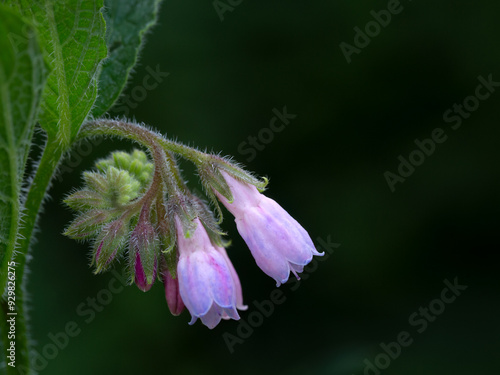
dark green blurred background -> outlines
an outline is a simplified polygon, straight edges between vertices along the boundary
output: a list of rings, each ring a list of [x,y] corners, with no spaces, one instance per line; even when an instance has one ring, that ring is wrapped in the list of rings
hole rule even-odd
[[[219,17],[211,2],[164,1],[158,23],[148,39],[125,95],[137,97],[151,68],[170,73],[142,100],[135,100],[128,115],[190,145],[233,155],[251,170],[272,178],[267,194],[278,201],[308,230],[315,242],[318,237],[341,245],[296,288],[291,285],[281,286],[285,301],[230,353],[222,336],[226,332],[236,336],[239,322],[225,321],[211,331],[199,322],[190,327],[187,311],[177,318],[169,315],[161,283],[145,294],[133,285],[114,295],[112,301],[87,324],[76,308],[108,285],[113,274],[93,275],[88,262],[89,246],[65,238],[60,234],[73,215],[60,204],[65,194],[80,184],[81,172],[91,167],[94,160],[116,149],[131,149],[133,144],[104,141],[71,172],[64,173],[51,189],[51,199],[46,202],[30,266],[31,319],[38,352],[51,342],[49,335],[65,330],[66,323],[74,320],[82,332],[48,362],[41,374],[139,374],[154,373],[189,374],[364,374],[365,358],[373,363],[382,350],[379,344],[395,341],[402,330],[409,332],[414,340],[381,374],[476,374],[495,371],[500,344],[498,264],[493,254],[498,250],[498,193],[499,92],[495,92],[454,131],[443,119],[444,112],[474,93],[480,76],[500,81],[498,1],[401,1],[403,10],[348,63],[339,46],[343,41],[352,45],[356,26],[362,29],[373,18],[369,11],[387,9],[387,1],[344,1],[308,3],[304,1],[244,1]],[[258,269],[228,213],[223,225],[234,241],[229,253],[240,276],[249,310],[241,314],[243,321],[256,309],[252,302],[267,300],[276,284]],[[406,158],[416,147],[413,140],[428,138],[438,126],[449,136],[404,182],[396,184],[392,193],[383,175],[385,171],[397,172],[399,154]],[[469,287],[420,334],[408,317],[440,296],[444,280],[456,279]],[[250,161],[239,150],[240,144],[269,126],[273,108],[284,108],[298,116]],[[182,165],[193,189],[201,189],[190,167]],[[124,115],[123,109],[111,114]]]

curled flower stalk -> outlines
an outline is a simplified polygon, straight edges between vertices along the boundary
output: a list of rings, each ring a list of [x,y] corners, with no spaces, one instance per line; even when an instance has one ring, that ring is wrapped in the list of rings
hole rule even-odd
[[[64,202],[78,213],[74,221],[66,228],[65,235],[78,240],[89,240],[93,241],[92,262],[96,273],[105,271],[123,259],[127,265],[130,283],[135,283],[140,290],[147,292],[157,280],[163,283],[168,307],[173,315],[179,315],[186,308],[191,315],[190,325],[199,320],[212,330],[223,319],[240,319],[238,311],[246,310],[240,280],[226,252],[227,242],[219,226],[223,218],[219,201],[234,215],[239,233],[247,244],[258,266],[279,285],[287,281],[291,272],[297,276],[312,259],[323,254],[316,251],[309,235],[282,207],[262,194],[268,181],[259,179],[229,159],[203,152],[169,140],[159,134],[139,125],[113,120],[98,120],[84,124],[79,135],[80,139],[91,136],[116,136],[130,139],[140,144],[148,151],[114,152],[107,158],[97,161],[95,170],[83,173],[84,186],[67,197]],[[177,155],[195,164],[207,196],[216,210],[216,216],[204,200],[189,190],[176,163]]]

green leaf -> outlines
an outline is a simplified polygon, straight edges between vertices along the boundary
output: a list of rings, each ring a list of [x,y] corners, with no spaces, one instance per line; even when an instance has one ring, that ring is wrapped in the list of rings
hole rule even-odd
[[[93,117],[98,117],[105,113],[116,102],[127,82],[131,70],[137,61],[137,56],[143,42],[145,33],[155,24],[160,0],[105,0],[105,9],[104,16],[106,20],[107,30],[106,39],[109,53],[108,57],[103,63],[99,78],[99,95],[92,113]]]
[[[101,62],[106,56],[105,31],[105,25],[101,10],[103,6],[103,0],[20,0],[14,2],[25,16],[32,19],[37,28],[43,44],[45,57],[52,67],[52,71],[48,78],[46,87],[43,94],[42,108],[39,119],[42,128],[47,131],[49,137],[57,137],[61,145],[65,150],[69,147],[79,131],[81,125],[90,112],[97,95],[97,79]]]
[[[10,261],[16,245],[19,222],[21,187],[28,153],[35,124],[36,117],[47,73],[42,52],[34,32],[34,28],[28,24],[10,8],[0,4],[0,175],[0,263],[2,267],[2,279],[8,275],[4,272],[6,264]]]

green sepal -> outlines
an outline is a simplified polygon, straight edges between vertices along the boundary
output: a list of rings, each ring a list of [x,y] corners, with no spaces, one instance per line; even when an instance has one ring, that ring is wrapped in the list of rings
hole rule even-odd
[[[207,232],[212,243],[218,246],[225,247],[229,245],[228,241],[224,240],[223,235],[224,237],[227,233],[223,231],[219,228],[218,223],[214,217],[211,211],[205,202],[200,198],[196,196],[192,196],[191,198],[194,203],[196,209],[197,215],[204,227]]]
[[[105,210],[101,210],[95,209],[83,213],[76,217],[63,234],[73,239],[85,239],[93,237],[99,230],[103,224],[111,220],[113,216],[111,212]]]
[[[76,211],[84,211],[89,210],[95,208],[106,208],[106,202],[102,195],[94,191],[88,190],[80,190],[71,194],[62,201],[71,208]]]
[[[211,155],[201,164],[201,168],[207,169],[206,164],[210,165],[212,169],[218,171],[223,170],[225,171],[234,177],[242,181],[255,186],[260,192],[264,191],[269,181],[265,178],[260,179],[254,176],[253,174],[246,170],[236,162],[235,162],[229,158],[224,158],[217,155]],[[227,198],[223,191],[218,191]],[[212,175],[210,183],[215,179]],[[219,179],[218,175],[216,178]]]
[[[88,188],[98,193],[103,196],[106,194],[108,187],[108,183],[107,183],[105,175],[100,173],[87,171],[83,173],[83,177],[84,181]]]
[[[196,208],[193,204],[193,197],[190,193],[189,196],[178,194],[170,197],[167,203],[167,210],[169,217],[175,218],[176,217],[180,220],[183,232],[186,238],[190,238],[194,232],[196,228],[196,224],[194,220],[198,217],[198,213]]]
[[[158,228],[160,245],[162,253],[166,254],[171,252],[175,249],[176,241],[176,230],[174,221],[168,217],[162,218],[164,219],[158,218]]]
[[[177,269],[178,257],[178,253],[177,249],[173,248],[171,250],[167,251],[162,251],[162,255],[165,261],[168,271],[174,280],[177,276]]]
[[[177,239],[177,233],[175,225],[175,215],[167,213],[168,208],[163,199],[156,200],[155,210],[153,214],[157,221],[156,223],[161,252],[160,259],[160,263],[161,267],[166,267],[173,278],[175,278],[177,261],[177,251],[176,247]],[[160,278],[161,271],[157,274]]]
[[[223,196],[232,204],[233,198],[230,188],[228,184],[216,165],[211,163],[204,163],[198,171],[201,180],[203,185],[207,191],[211,191],[215,190]]]
[[[229,203],[233,203],[233,195],[221,171],[224,171],[237,179],[255,186],[262,193],[268,183],[268,178],[259,179],[249,172],[245,170],[235,162],[227,158],[223,158],[217,155],[207,155],[207,157],[198,165],[198,172],[203,186],[210,200],[213,204],[217,212],[218,219],[217,224],[222,222],[223,215],[217,198],[215,192],[221,194]]]
[[[157,268],[157,258],[160,251],[160,244],[154,227],[149,222],[140,220],[130,235],[130,244],[131,254],[129,254],[130,259],[129,260],[132,265],[132,274],[135,274],[135,269],[136,255],[139,254],[140,260],[143,268],[147,283],[150,284],[154,283],[155,265]]]
[[[124,249],[128,233],[128,225],[120,220],[116,220],[105,225],[102,230],[98,235],[95,241],[92,260],[92,265],[96,265],[95,274],[99,273],[108,269],[112,263],[112,261],[118,257]]]

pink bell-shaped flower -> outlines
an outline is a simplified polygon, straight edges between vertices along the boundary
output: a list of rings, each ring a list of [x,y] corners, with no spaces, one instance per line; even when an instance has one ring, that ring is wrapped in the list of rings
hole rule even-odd
[[[192,316],[191,325],[200,317],[203,324],[212,329],[220,322],[221,318],[239,320],[237,308],[241,310],[246,308],[242,303],[242,294],[239,279],[224,249],[212,243],[205,228],[199,219],[195,219],[196,228],[190,233],[189,238],[186,238],[180,219],[176,217],[177,240],[179,255],[179,259],[177,267],[177,274],[180,295],[184,304]]]
[[[238,180],[226,172],[221,171],[229,187],[234,200],[230,202],[216,190],[215,192],[220,200],[230,212],[234,215],[238,230],[248,246],[258,266],[268,275],[277,281],[277,287],[288,280],[290,271],[296,275],[303,271],[303,267],[312,260],[313,255],[320,256],[325,255],[316,250],[310,236],[300,224],[294,219],[278,204],[273,200],[260,193],[254,185]]]

